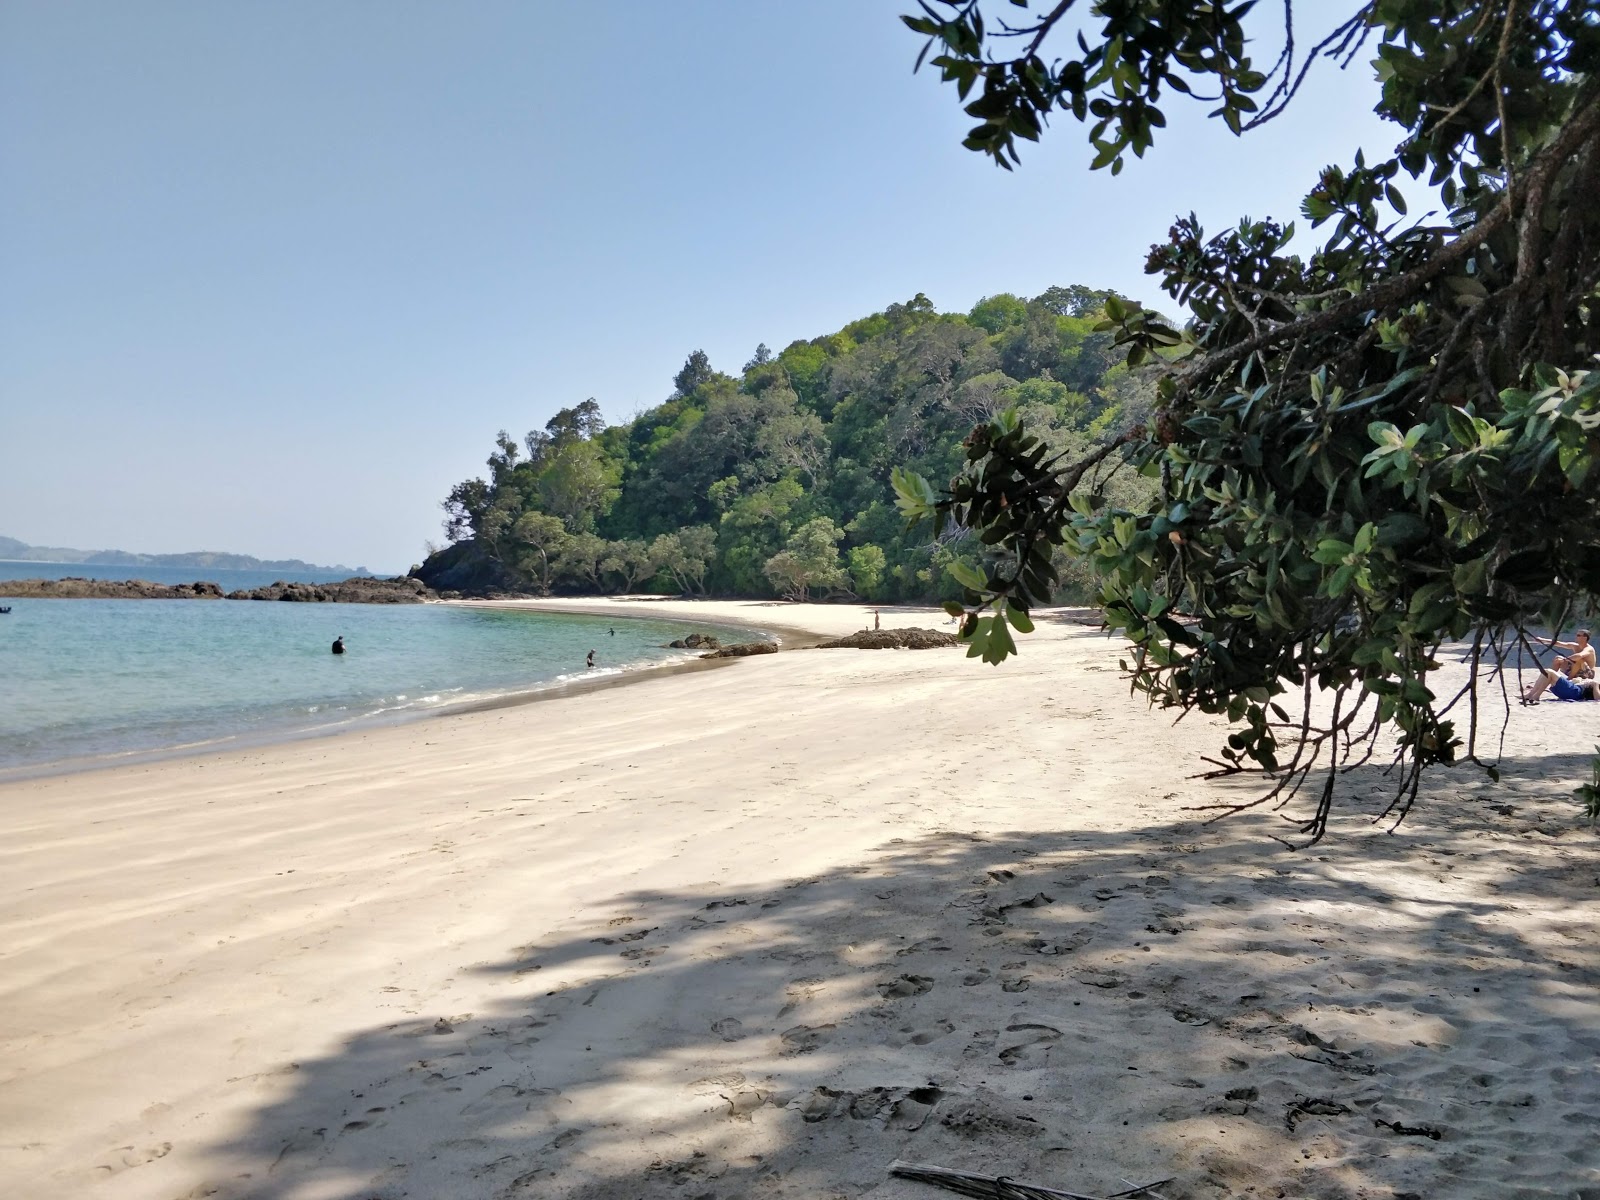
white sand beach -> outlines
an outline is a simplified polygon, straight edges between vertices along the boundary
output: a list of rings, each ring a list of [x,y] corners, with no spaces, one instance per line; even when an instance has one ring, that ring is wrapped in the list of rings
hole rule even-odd
[[[1399,831],[1371,823],[1388,781],[1362,767],[1325,843],[1291,854],[1269,838],[1284,822],[1261,812],[1206,825],[1192,807],[1247,795],[1252,785],[1192,779],[1219,727],[1149,712],[1118,677],[1118,646],[1087,626],[1045,620],[1015,661],[988,668],[954,651],[795,650],[545,701],[315,740],[6,784],[0,797],[0,1196],[31,1200],[392,1200],[434,1198],[933,1200],[950,1193],[887,1175],[896,1158],[972,1170],[1102,1197],[1156,1179],[1165,1200],[1235,1197],[1600,1199],[1600,846],[1569,791],[1597,741],[1600,706],[1551,704],[1511,711],[1501,785],[1465,768],[1437,775]],[[591,600],[584,609],[837,633],[871,625],[870,607]],[[942,613],[885,608],[883,624],[942,627]]]

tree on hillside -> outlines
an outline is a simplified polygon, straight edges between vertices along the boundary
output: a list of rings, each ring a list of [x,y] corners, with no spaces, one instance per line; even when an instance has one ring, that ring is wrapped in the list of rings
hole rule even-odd
[[[682,397],[691,395],[702,385],[710,381],[716,375],[707,356],[703,350],[696,350],[689,355],[683,367],[674,378],[675,394]]]
[[[675,532],[658,536],[650,546],[650,558],[657,571],[670,577],[684,595],[704,594],[706,575],[715,556],[716,546],[716,534],[709,526],[691,526]]]
[[[606,572],[604,564],[610,553],[610,542],[592,533],[580,533],[571,537],[561,545],[556,564],[557,571],[586,590],[606,592]]]
[[[785,544],[785,548],[766,562],[765,572],[783,598],[802,601],[807,599],[812,589],[833,589],[844,585],[849,579],[840,564],[838,544],[845,534],[828,517],[816,517],[799,527]]]
[[[1370,57],[1382,87],[1376,110],[1403,131],[1390,157],[1324,168],[1300,210],[1327,240],[1306,259],[1286,251],[1294,226],[1260,219],[1209,237],[1193,216],[1178,219],[1146,267],[1194,318],[1179,330],[1136,304],[1108,295],[1101,308],[1128,362],[1166,365],[1151,422],[1079,458],[1052,457],[1012,413],[977,428],[967,442],[968,468],[942,497],[918,476],[898,477],[904,511],[974,528],[995,551],[984,571],[967,570],[966,637],[991,662],[1015,651],[1010,634],[1057,585],[1051,550],[1063,543],[1094,563],[1107,620],[1130,639],[1132,683],[1160,705],[1225,715],[1234,725],[1220,770],[1264,769],[1275,781],[1258,803],[1284,804],[1321,768],[1314,809],[1295,824],[1312,842],[1324,834],[1340,770],[1369,756],[1382,733],[1397,734],[1398,785],[1389,811],[1403,819],[1429,766],[1493,757],[1479,733],[1484,667],[1501,665],[1536,623],[1558,628],[1600,595],[1600,489],[1594,467],[1600,416],[1600,140],[1600,19],[1591,0],[1379,0],[1314,7],[1343,18],[1308,50],[1294,0],[1282,5],[1285,50],[1263,70],[1252,61],[1245,3],[1232,7],[1193,0],[1094,4],[927,0],[906,21],[976,122],[964,143],[1009,170],[1052,113],[1089,123],[1096,170],[1146,152],[1166,122],[1161,104],[1200,93],[1233,132],[1244,133],[1285,111],[1315,60]],[[1152,503],[1125,509],[1078,485],[1088,470],[1118,452],[1160,484]],[[1442,643],[1466,643],[1472,678],[1456,693],[1434,691]],[[1408,216],[1407,180],[1439,190],[1445,215]]]
[[[564,525],[559,518],[544,513],[528,512],[518,518],[509,532],[510,552],[507,556],[516,568],[529,578],[543,592],[549,592],[555,562],[569,536]]]
[[[873,543],[851,548],[848,557],[848,571],[854,591],[860,596],[869,599],[875,599],[883,581],[887,565],[886,557],[881,547]]]
[[[657,570],[651,556],[649,545],[641,539],[627,539],[609,544],[607,553],[601,564],[602,570],[615,579],[618,584],[618,590],[623,593],[632,593],[639,583],[648,579]]]
[[[594,441],[576,440],[546,450],[538,478],[538,487],[545,509],[562,519],[571,532],[587,532],[593,529],[596,521],[607,513],[619,494],[620,471]]]

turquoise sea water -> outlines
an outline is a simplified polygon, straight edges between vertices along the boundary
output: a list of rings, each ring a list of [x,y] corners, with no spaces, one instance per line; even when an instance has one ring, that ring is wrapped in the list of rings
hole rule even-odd
[[[211,747],[338,729],[526,692],[581,678],[604,677],[691,656],[663,645],[698,629],[731,640],[750,640],[750,633],[668,620],[625,620],[440,605],[358,605],[179,600],[50,600],[0,599],[13,610],[0,618],[0,777],[29,773],[46,765],[94,766],[148,751]],[[348,653],[335,657],[329,645],[343,635]],[[594,671],[584,668],[588,650],[597,651]]]

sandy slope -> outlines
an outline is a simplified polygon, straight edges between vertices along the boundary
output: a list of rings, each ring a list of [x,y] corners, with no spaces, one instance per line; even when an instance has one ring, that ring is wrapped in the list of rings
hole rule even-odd
[[[988,1171],[1098,1194],[1173,1175],[1164,1197],[1600,1197],[1600,1021],[1596,842],[1563,789],[1596,738],[1590,706],[1553,704],[1512,713],[1506,783],[1492,791],[1464,772],[1444,776],[1398,834],[1371,827],[1377,771],[1353,777],[1358,802],[1322,847],[1289,855],[1267,840],[1268,816],[1203,827],[1185,807],[1231,794],[1186,778],[1217,732],[1197,722],[1175,728],[1126,698],[1112,645],[1077,625],[1050,624],[999,670],[968,663],[958,652],[797,651],[559,700],[334,739],[0,787],[0,1196],[301,1200],[460,1197],[866,1197],[900,1200],[946,1194],[884,1174],[895,1157]],[[861,610],[741,606],[706,613],[833,632],[860,626]],[[939,621],[885,612],[885,624]]]

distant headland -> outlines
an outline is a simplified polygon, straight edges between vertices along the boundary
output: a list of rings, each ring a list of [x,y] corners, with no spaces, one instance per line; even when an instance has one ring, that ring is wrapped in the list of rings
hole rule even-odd
[[[353,576],[364,576],[372,574],[364,567],[348,567],[342,564],[324,567],[298,560],[262,560],[248,555],[209,551],[166,554],[144,554],[110,549],[88,551],[58,547],[33,546],[13,538],[0,536],[0,560],[115,566],[150,566],[205,569],[281,571],[286,572],[311,571],[341,572]]]

